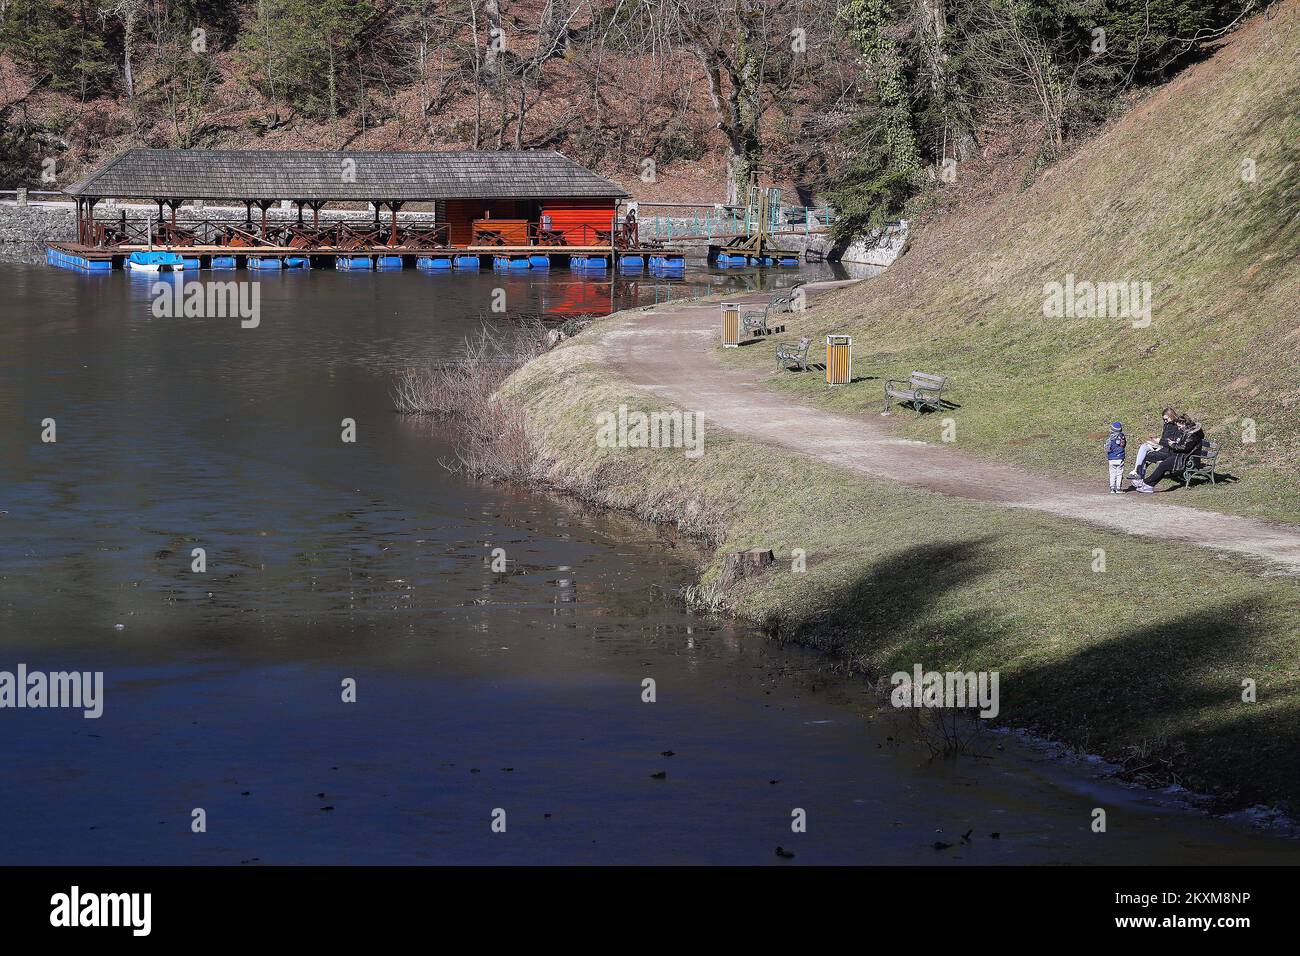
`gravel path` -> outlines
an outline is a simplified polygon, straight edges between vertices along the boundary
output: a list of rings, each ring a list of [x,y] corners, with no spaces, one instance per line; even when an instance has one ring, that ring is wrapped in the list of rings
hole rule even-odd
[[[718,303],[702,303],[626,313],[601,330],[601,343],[611,367],[634,384],[730,430],[865,474],[912,484],[949,495],[1042,512],[1120,532],[1182,542],[1259,559],[1276,572],[1300,573],[1300,532],[1254,519],[1207,511],[1160,500],[1162,496],[1131,493],[1119,497],[1106,492],[1100,463],[1096,483],[1044,478],[1013,466],[981,460],[951,448],[895,437],[888,427],[889,419],[878,414],[846,415],[798,404],[763,386],[764,371],[722,369],[713,354],[718,332]],[[740,297],[740,301],[764,301],[765,295]]]

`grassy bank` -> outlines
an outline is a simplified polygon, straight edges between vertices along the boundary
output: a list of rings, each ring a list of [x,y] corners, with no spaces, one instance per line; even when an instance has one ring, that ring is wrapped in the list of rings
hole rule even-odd
[[[709,540],[714,554],[702,570],[703,591],[718,580],[724,554],[753,547],[773,548],[779,561],[761,577],[742,581],[723,597],[723,604],[777,636],[814,645],[871,678],[922,663],[926,668],[1001,671],[1002,719],[1112,758],[1154,783],[1174,782],[1221,797],[1224,806],[1293,802],[1300,796],[1300,581],[1262,576],[1243,563],[1202,551],[1101,532],[1054,519],[869,480],[714,429],[707,431],[704,455],[690,460],[680,450],[599,448],[595,417],[621,405],[647,411],[663,407],[606,372],[600,365],[599,325],[518,371],[504,386],[504,394],[527,411],[539,449],[538,477],[602,505],[628,510],[648,520],[672,521]],[[1258,681],[1259,703],[1241,703],[1241,681]],[[807,571],[791,572],[789,557],[796,547],[807,551]],[[1096,548],[1106,550],[1106,571],[1093,571]]]
[[[1224,486],[1178,491],[1170,501],[1290,522],[1300,521],[1300,311],[1300,136],[1299,3],[1290,1],[1233,36],[1225,48],[1140,102],[1109,129],[1031,185],[919,229],[910,252],[884,275],[814,301],[809,312],[790,321],[787,338],[848,332],[854,336],[854,372],[866,380],[831,392],[817,374],[774,374],[771,386],[842,411],[879,411],[883,380],[919,369],[953,377],[957,445],[967,451],[1048,473],[1105,480],[1099,438],[1117,418],[1139,439],[1156,430],[1165,403],[1192,412],[1223,445],[1224,471],[1241,480]],[[1151,324],[1143,329],[1122,318],[1048,318],[1043,313],[1045,283],[1064,282],[1068,273],[1079,282],[1151,281]],[[900,434],[938,443],[941,415],[918,418],[902,409],[894,418]],[[721,353],[720,360],[756,368],[772,366],[770,344]]]
[[[717,587],[725,554],[757,547],[774,549],[777,565],[715,597],[777,638],[811,643],[871,679],[902,669],[997,670],[1001,675],[1001,719],[1118,761],[1137,777],[1215,794],[1224,808],[1265,802],[1300,809],[1300,582],[1206,550],[1101,531],[1060,519],[870,479],[711,428],[699,459],[675,450],[600,448],[595,419],[624,405],[647,412],[663,406],[604,369],[599,324],[514,373],[502,392],[525,411],[537,452],[533,477],[647,519],[672,521],[710,542],[700,591]],[[918,368],[954,376],[958,446],[1046,472],[1104,480],[1100,439],[1112,419],[1125,420],[1136,438],[1154,429],[1162,404],[1189,409],[1225,444],[1225,469],[1240,481],[1175,493],[1173,501],[1293,522],[1300,513],[1300,376],[1292,353],[1300,343],[1295,304],[1300,295],[1300,167],[1292,153],[1300,134],[1300,80],[1292,52],[1300,46],[1300,2],[1293,0],[1241,32],[1226,49],[1151,96],[1100,137],[1022,192],[1007,195],[920,230],[914,249],[885,275],[813,300],[811,311],[790,318],[788,337],[848,331],[855,336],[855,373],[867,380],[831,392],[817,373],[774,375],[771,386],[843,411],[878,411],[882,379]],[[1149,327],[1118,319],[1043,318],[1044,284],[1070,274],[1087,281],[1151,280],[1154,300]],[[918,418],[905,411],[895,417],[900,433],[937,442],[943,414]],[[721,362],[771,366],[771,342],[718,355]],[[794,549],[806,551],[807,571],[790,569]],[[1241,701],[1246,680],[1257,682],[1258,702]],[[1245,158],[1254,160],[1255,179],[1241,177]]]

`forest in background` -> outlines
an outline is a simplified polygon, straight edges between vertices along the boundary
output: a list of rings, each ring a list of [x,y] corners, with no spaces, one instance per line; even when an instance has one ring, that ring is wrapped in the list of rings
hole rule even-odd
[[[957,180],[963,166],[987,160],[990,144],[1021,162],[1030,176],[1125,106],[1134,90],[1160,82],[1203,53],[1260,3],[1255,0],[0,0],[0,187],[57,188],[126,147],[403,149],[556,149],[626,185],[638,197],[691,201],[734,201],[754,174],[787,190],[786,202],[835,204],[847,233],[882,223]]]

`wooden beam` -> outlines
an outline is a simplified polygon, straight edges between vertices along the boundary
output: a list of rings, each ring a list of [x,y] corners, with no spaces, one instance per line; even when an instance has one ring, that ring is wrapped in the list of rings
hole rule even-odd
[[[267,231],[267,215],[269,207],[274,204],[275,200],[257,200],[261,213],[261,238],[265,242]]]
[[[389,245],[393,246],[398,245],[398,210],[404,203],[394,201],[389,203],[391,210],[391,224]]]

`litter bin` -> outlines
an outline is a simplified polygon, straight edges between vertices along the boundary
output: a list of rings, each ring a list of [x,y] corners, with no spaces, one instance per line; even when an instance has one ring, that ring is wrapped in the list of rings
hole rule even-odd
[[[729,348],[738,347],[740,334],[740,303],[721,303],[721,328],[722,346]]]
[[[827,385],[841,385],[850,383],[852,376],[852,357],[851,353],[852,341],[851,336],[845,335],[827,335],[826,340],[827,352],[826,369]]]

